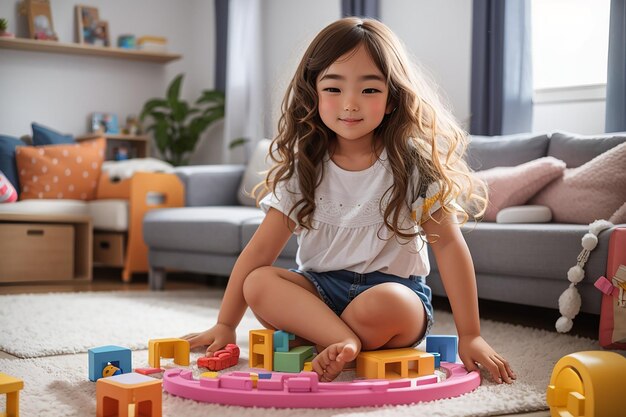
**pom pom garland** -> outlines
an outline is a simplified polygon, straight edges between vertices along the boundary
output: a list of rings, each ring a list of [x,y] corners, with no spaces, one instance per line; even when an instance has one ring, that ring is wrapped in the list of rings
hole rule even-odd
[[[585,250],[592,251],[597,246],[598,240],[597,236],[591,233],[588,233],[583,236],[582,241],[582,246]]]
[[[584,271],[579,265],[575,265],[568,270],[567,276],[569,281],[573,283],[577,283],[581,281],[584,277]]]
[[[585,271],[583,269],[589,257],[591,251],[596,248],[598,241],[597,235],[604,230],[613,226],[613,224],[605,220],[596,220],[589,225],[589,232],[584,235],[581,240],[581,245],[583,249],[577,258],[577,264],[570,268],[567,273],[568,279],[571,283],[567,289],[562,293],[558,300],[559,311],[562,315],[557,321],[555,325],[557,331],[561,333],[569,332],[573,326],[573,319],[579,313],[582,302],[581,297],[575,285],[584,279]]]

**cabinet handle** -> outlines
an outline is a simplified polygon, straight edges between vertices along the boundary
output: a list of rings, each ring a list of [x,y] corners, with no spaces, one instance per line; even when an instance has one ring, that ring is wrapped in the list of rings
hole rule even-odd
[[[43,236],[44,234],[44,230],[40,229],[30,229],[28,230],[27,231],[27,236]]]

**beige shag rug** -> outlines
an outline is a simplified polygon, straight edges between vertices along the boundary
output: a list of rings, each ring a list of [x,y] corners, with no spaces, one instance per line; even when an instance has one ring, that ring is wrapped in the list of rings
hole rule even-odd
[[[0,349],[24,359],[0,359],[0,371],[25,380],[25,386],[20,398],[21,412],[26,416],[48,416],[61,417],[95,415],[95,384],[88,380],[87,348],[111,344],[129,347],[133,350],[133,367],[147,367],[147,344],[149,339],[177,336],[206,328],[216,320],[222,292],[208,291],[125,292],[110,292],[16,295],[0,296]],[[495,385],[483,376],[482,385],[475,391],[460,397],[413,405],[376,408],[309,410],[287,410],[229,407],[191,401],[164,393],[163,416],[242,416],[246,417],[267,416],[278,417],[297,416],[394,416],[484,416],[545,409],[545,391],[554,364],[564,355],[578,351],[599,349],[598,341],[486,320],[481,323],[484,336],[499,352],[509,359],[518,376],[518,381],[511,385]],[[237,369],[246,369],[248,342],[248,330],[262,327],[248,311],[238,331],[238,343],[243,351]],[[455,329],[450,313],[437,311],[433,334],[455,334]],[[192,352],[192,361],[202,355],[201,351]],[[4,398],[0,398],[0,410],[4,409]]]

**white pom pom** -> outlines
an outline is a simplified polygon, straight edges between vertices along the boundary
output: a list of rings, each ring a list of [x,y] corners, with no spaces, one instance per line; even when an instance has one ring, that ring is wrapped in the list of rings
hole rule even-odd
[[[598,240],[597,236],[591,233],[587,233],[583,236],[582,241],[582,247],[588,251],[592,251],[596,246],[598,242]]]
[[[571,329],[573,325],[573,321],[570,319],[566,317],[562,316],[557,321],[555,326],[557,331],[561,333],[565,333],[571,330]]]
[[[613,224],[605,220],[596,220],[589,225],[590,227],[589,232],[597,236],[600,232],[613,226]]]
[[[562,315],[570,319],[573,319],[577,315],[580,310],[581,304],[581,298],[579,293],[577,289],[573,286],[571,286],[562,293],[558,300],[559,310]]]
[[[585,272],[584,271],[580,266],[576,265],[575,265],[568,270],[567,276],[569,281],[573,283],[577,283],[583,280]]]

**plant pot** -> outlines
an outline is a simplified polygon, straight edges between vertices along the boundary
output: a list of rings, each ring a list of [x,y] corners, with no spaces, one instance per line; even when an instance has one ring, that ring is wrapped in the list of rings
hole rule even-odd
[[[0,32],[0,37],[3,38],[15,38],[15,35],[13,33],[9,32]]]

